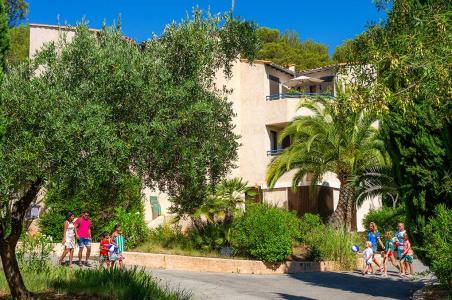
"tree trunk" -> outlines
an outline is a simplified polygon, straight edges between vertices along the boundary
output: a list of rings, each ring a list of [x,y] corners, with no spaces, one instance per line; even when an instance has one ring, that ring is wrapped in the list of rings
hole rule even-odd
[[[28,291],[21,275],[16,256],[16,246],[22,232],[23,226],[23,221],[25,214],[31,203],[38,193],[41,188],[43,183],[43,179],[38,179],[32,183],[31,186],[23,196],[12,204],[10,214],[10,222],[9,226],[11,229],[8,235],[5,229],[6,227],[3,221],[0,227],[0,254],[4,273],[13,299],[24,300],[34,299],[33,294]]]
[[[15,299],[25,300],[34,299],[33,295],[28,291],[24,283],[17,261],[15,247],[16,249],[16,244],[1,242],[0,245],[0,252],[3,268],[11,293],[12,298]]]
[[[347,180],[348,176],[344,175],[338,175],[339,179],[341,183],[339,199],[336,209],[330,217],[327,223],[337,228],[341,227],[346,226],[347,230],[351,229],[352,205],[352,201],[353,191],[351,186],[347,184],[348,182]]]

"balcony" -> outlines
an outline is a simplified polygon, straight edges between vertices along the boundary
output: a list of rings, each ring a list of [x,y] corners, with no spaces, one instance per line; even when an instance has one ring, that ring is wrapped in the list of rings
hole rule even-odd
[[[333,94],[329,93],[307,93],[295,92],[291,92],[293,93],[289,93],[273,94],[265,97],[267,101],[272,101],[276,100],[294,98],[300,98],[303,96],[310,97],[308,96],[316,97],[320,96],[334,98]]]
[[[284,150],[285,149],[276,149],[272,150],[268,150],[267,152],[267,156],[276,156],[281,154]]]

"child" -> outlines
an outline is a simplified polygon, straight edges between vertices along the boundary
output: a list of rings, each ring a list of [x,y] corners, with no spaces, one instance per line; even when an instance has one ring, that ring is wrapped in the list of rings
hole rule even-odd
[[[365,245],[366,249],[363,252],[363,258],[365,265],[363,272],[363,276],[364,275],[368,274],[369,270],[373,273],[373,266],[372,268],[373,256],[372,244],[370,241],[366,241]]]
[[[399,269],[399,266],[398,266],[394,256],[394,252],[395,248],[394,244],[395,238],[393,238],[393,234],[391,231],[387,231],[386,233],[385,231],[385,239],[386,237],[385,245],[384,250],[385,248],[384,255],[383,263],[384,269],[384,277],[387,277],[387,261],[390,260],[392,264],[395,268]]]
[[[408,238],[408,235],[405,231],[403,246],[404,246],[404,250],[402,254],[402,256],[401,263],[404,264],[406,275],[407,277],[411,277],[414,273],[413,262],[413,257],[414,253],[411,247],[411,244]]]
[[[103,233],[102,238],[102,239],[100,242],[100,257],[99,255],[100,263],[100,268],[102,268],[104,263],[106,263],[108,269],[109,265],[110,267],[109,251],[110,239],[108,233]]]
[[[115,251],[114,256],[115,258],[119,263],[120,268],[123,268],[123,262],[124,258],[123,254],[124,250],[124,246],[125,242],[124,237],[121,233],[121,228],[120,224],[116,224],[114,228],[111,236],[112,242],[115,246]]]

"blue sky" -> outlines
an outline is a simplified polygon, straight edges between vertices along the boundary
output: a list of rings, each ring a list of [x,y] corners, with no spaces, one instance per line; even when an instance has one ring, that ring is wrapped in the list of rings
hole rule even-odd
[[[325,0],[321,1],[311,0],[272,1],[266,0],[235,0],[235,6],[234,15],[239,16],[247,20],[253,20],[261,26],[276,28],[282,31],[287,29],[298,31],[302,40],[311,39],[327,45],[331,53],[343,40],[351,38],[365,30],[368,21],[377,21],[384,17],[383,13],[377,11],[371,0]],[[231,8],[231,0],[162,0],[158,1],[150,0],[79,0],[75,1],[55,0],[29,0],[30,12],[27,20],[31,23],[58,24],[58,18],[60,24],[68,23],[74,25],[85,16],[92,28],[99,28],[105,19],[109,24],[121,14],[125,34],[139,41],[149,38],[152,33],[161,33],[165,25],[174,20],[179,21],[195,6],[205,9],[210,8],[212,12],[223,12]]]

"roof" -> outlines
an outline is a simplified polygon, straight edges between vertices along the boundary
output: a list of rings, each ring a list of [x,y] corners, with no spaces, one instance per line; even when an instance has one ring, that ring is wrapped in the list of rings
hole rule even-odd
[[[269,66],[278,70],[286,73],[292,76],[296,76],[296,72],[282,66],[272,62],[273,61],[261,60],[255,60],[251,63],[256,64],[263,64]],[[242,62],[248,62],[248,60],[246,59],[241,59]]]
[[[304,70],[299,72],[296,74],[303,75],[320,72],[323,71],[330,70],[347,65],[347,63],[340,63],[336,64],[332,64],[316,68]]]
[[[74,31],[76,27],[77,26],[61,25],[56,25],[42,24],[32,23],[28,25],[34,28],[38,28],[53,29],[57,30]],[[134,43],[136,43],[134,39],[131,38],[124,35],[123,34],[123,38],[127,41]],[[103,30],[97,29],[89,28],[87,29],[91,32],[98,33],[102,31]]]

